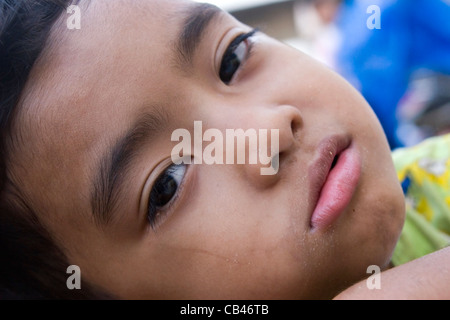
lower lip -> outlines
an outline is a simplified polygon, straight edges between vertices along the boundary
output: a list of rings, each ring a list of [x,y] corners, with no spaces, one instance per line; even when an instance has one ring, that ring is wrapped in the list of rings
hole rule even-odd
[[[313,229],[324,229],[331,225],[342,213],[350,203],[359,181],[361,173],[361,159],[359,154],[352,146],[340,154],[337,164],[330,172],[322,188],[317,205],[312,215],[311,222]]]

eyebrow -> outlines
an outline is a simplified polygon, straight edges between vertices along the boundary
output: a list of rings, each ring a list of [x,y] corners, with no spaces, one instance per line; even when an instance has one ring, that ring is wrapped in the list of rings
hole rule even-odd
[[[169,116],[166,109],[155,107],[152,113],[146,113],[131,126],[129,130],[110,147],[107,150],[101,158],[97,166],[97,174],[94,179],[93,186],[93,190],[91,194],[91,207],[95,221],[101,225],[109,225],[113,219],[113,214],[119,201],[121,192],[124,188],[125,183],[131,166],[144,145],[161,132],[161,128],[165,127],[169,121]]]
[[[196,3],[189,7],[187,12],[185,21],[177,41],[176,50],[179,61],[190,64],[192,62],[195,51],[212,20],[222,13],[224,12],[216,6],[205,3]]]
[[[114,212],[120,199],[121,192],[124,188],[125,181],[132,164],[144,144],[160,132],[160,129],[166,126],[170,119],[166,109],[160,108],[155,108],[155,112],[150,114],[146,114],[131,127],[126,134],[117,140],[107,151],[102,157],[97,167],[97,173],[93,183],[93,189],[90,199],[94,220],[101,225],[109,225],[113,219]],[[177,39],[175,51],[180,61],[187,63],[192,63],[194,53],[211,21],[224,11],[213,5],[205,3],[196,3],[188,7],[184,13],[185,19]]]

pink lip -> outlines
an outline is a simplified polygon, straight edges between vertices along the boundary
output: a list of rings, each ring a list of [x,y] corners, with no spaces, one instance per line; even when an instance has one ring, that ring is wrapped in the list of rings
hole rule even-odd
[[[359,154],[353,145],[350,137],[336,135],[324,139],[319,145],[317,159],[309,169],[309,177],[311,194],[310,197],[312,207],[311,225],[313,229],[324,229],[331,225],[343,212],[345,208],[349,205],[360,179],[361,171],[361,159]],[[338,156],[338,160],[332,169],[333,162],[336,156]]]

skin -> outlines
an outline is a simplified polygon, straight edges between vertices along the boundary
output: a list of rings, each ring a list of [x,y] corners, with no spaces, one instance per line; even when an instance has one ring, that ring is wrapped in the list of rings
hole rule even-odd
[[[137,1],[136,5],[117,0],[95,0],[88,7],[82,6],[82,29],[77,31],[64,29],[64,21],[55,28],[50,46],[33,70],[16,119],[20,139],[13,152],[13,180],[22,187],[22,194],[66,253],[71,263],[80,266],[83,279],[96,284],[120,298],[141,299],[330,299],[346,288],[367,276],[366,271],[371,264],[387,268],[404,221],[404,201],[391,158],[388,144],[378,121],[365,100],[339,76],[306,55],[260,33],[255,34],[253,51],[228,87],[221,81],[217,71],[226,48],[233,39],[251,29],[224,13],[212,21],[197,48],[191,64],[179,65],[172,48],[184,20],[183,10],[193,5],[187,1]],[[262,176],[258,165],[189,165],[176,200],[153,230],[147,220],[146,204],[152,184],[169,165],[172,147],[171,134],[177,128],[192,129],[195,120],[202,120],[204,129],[280,129],[280,170],[276,176]],[[331,134],[343,134],[350,138],[361,158],[361,176],[352,199],[339,218],[326,228],[311,228],[310,189],[307,182],[308,169],[316,158],[318,144]],[[148,139],[125,174],[125,187],[116,204],[111,222],[103,225],[93,218],[90,197],[100,158],[139,118],[162,107],[170,114],[169,123]]]
[[[338,295],[334,300],[439,300],[446,300],[450,299],[450,292],[448,288],[448,284],[450,280],[450,272],[446,267],[450,261],[450,248],[446,248],[412,261],[405,264],[388,270],[380,274],[381,284],[380,290],[367,290],[366,281],[362,281],[350,287]]]

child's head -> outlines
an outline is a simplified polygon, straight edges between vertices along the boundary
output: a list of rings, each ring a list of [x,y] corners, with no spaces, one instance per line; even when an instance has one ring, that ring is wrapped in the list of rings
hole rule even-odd
[[[138,1],[95,0],[80,2],[81,30],[69,30],[65,24],[70,15],[62,10],[46,44],[24,87],[3,139],[6,180],[1,199],[14,214],[35,216],[67,258],[67,264],[81,267],[82,279],[118,297],[129,298],[232,298],[329,298],[365,275],[368,265],[386,267],[402,226],[404,213],[402,192],[396,177],[387,142],[380,125],[364,99],[340,77],[306,55],[251,29],[215,7],[184,0],[144,0]],[[258,165],[174,165],[170,157],[175,144],[170,138],[175,129],[184,128],[193,133],[194,121],[202,121],[203,130],[216,129],[225,133],[227,129],[279,129],[279,173],[271,176],[262,176]]]

